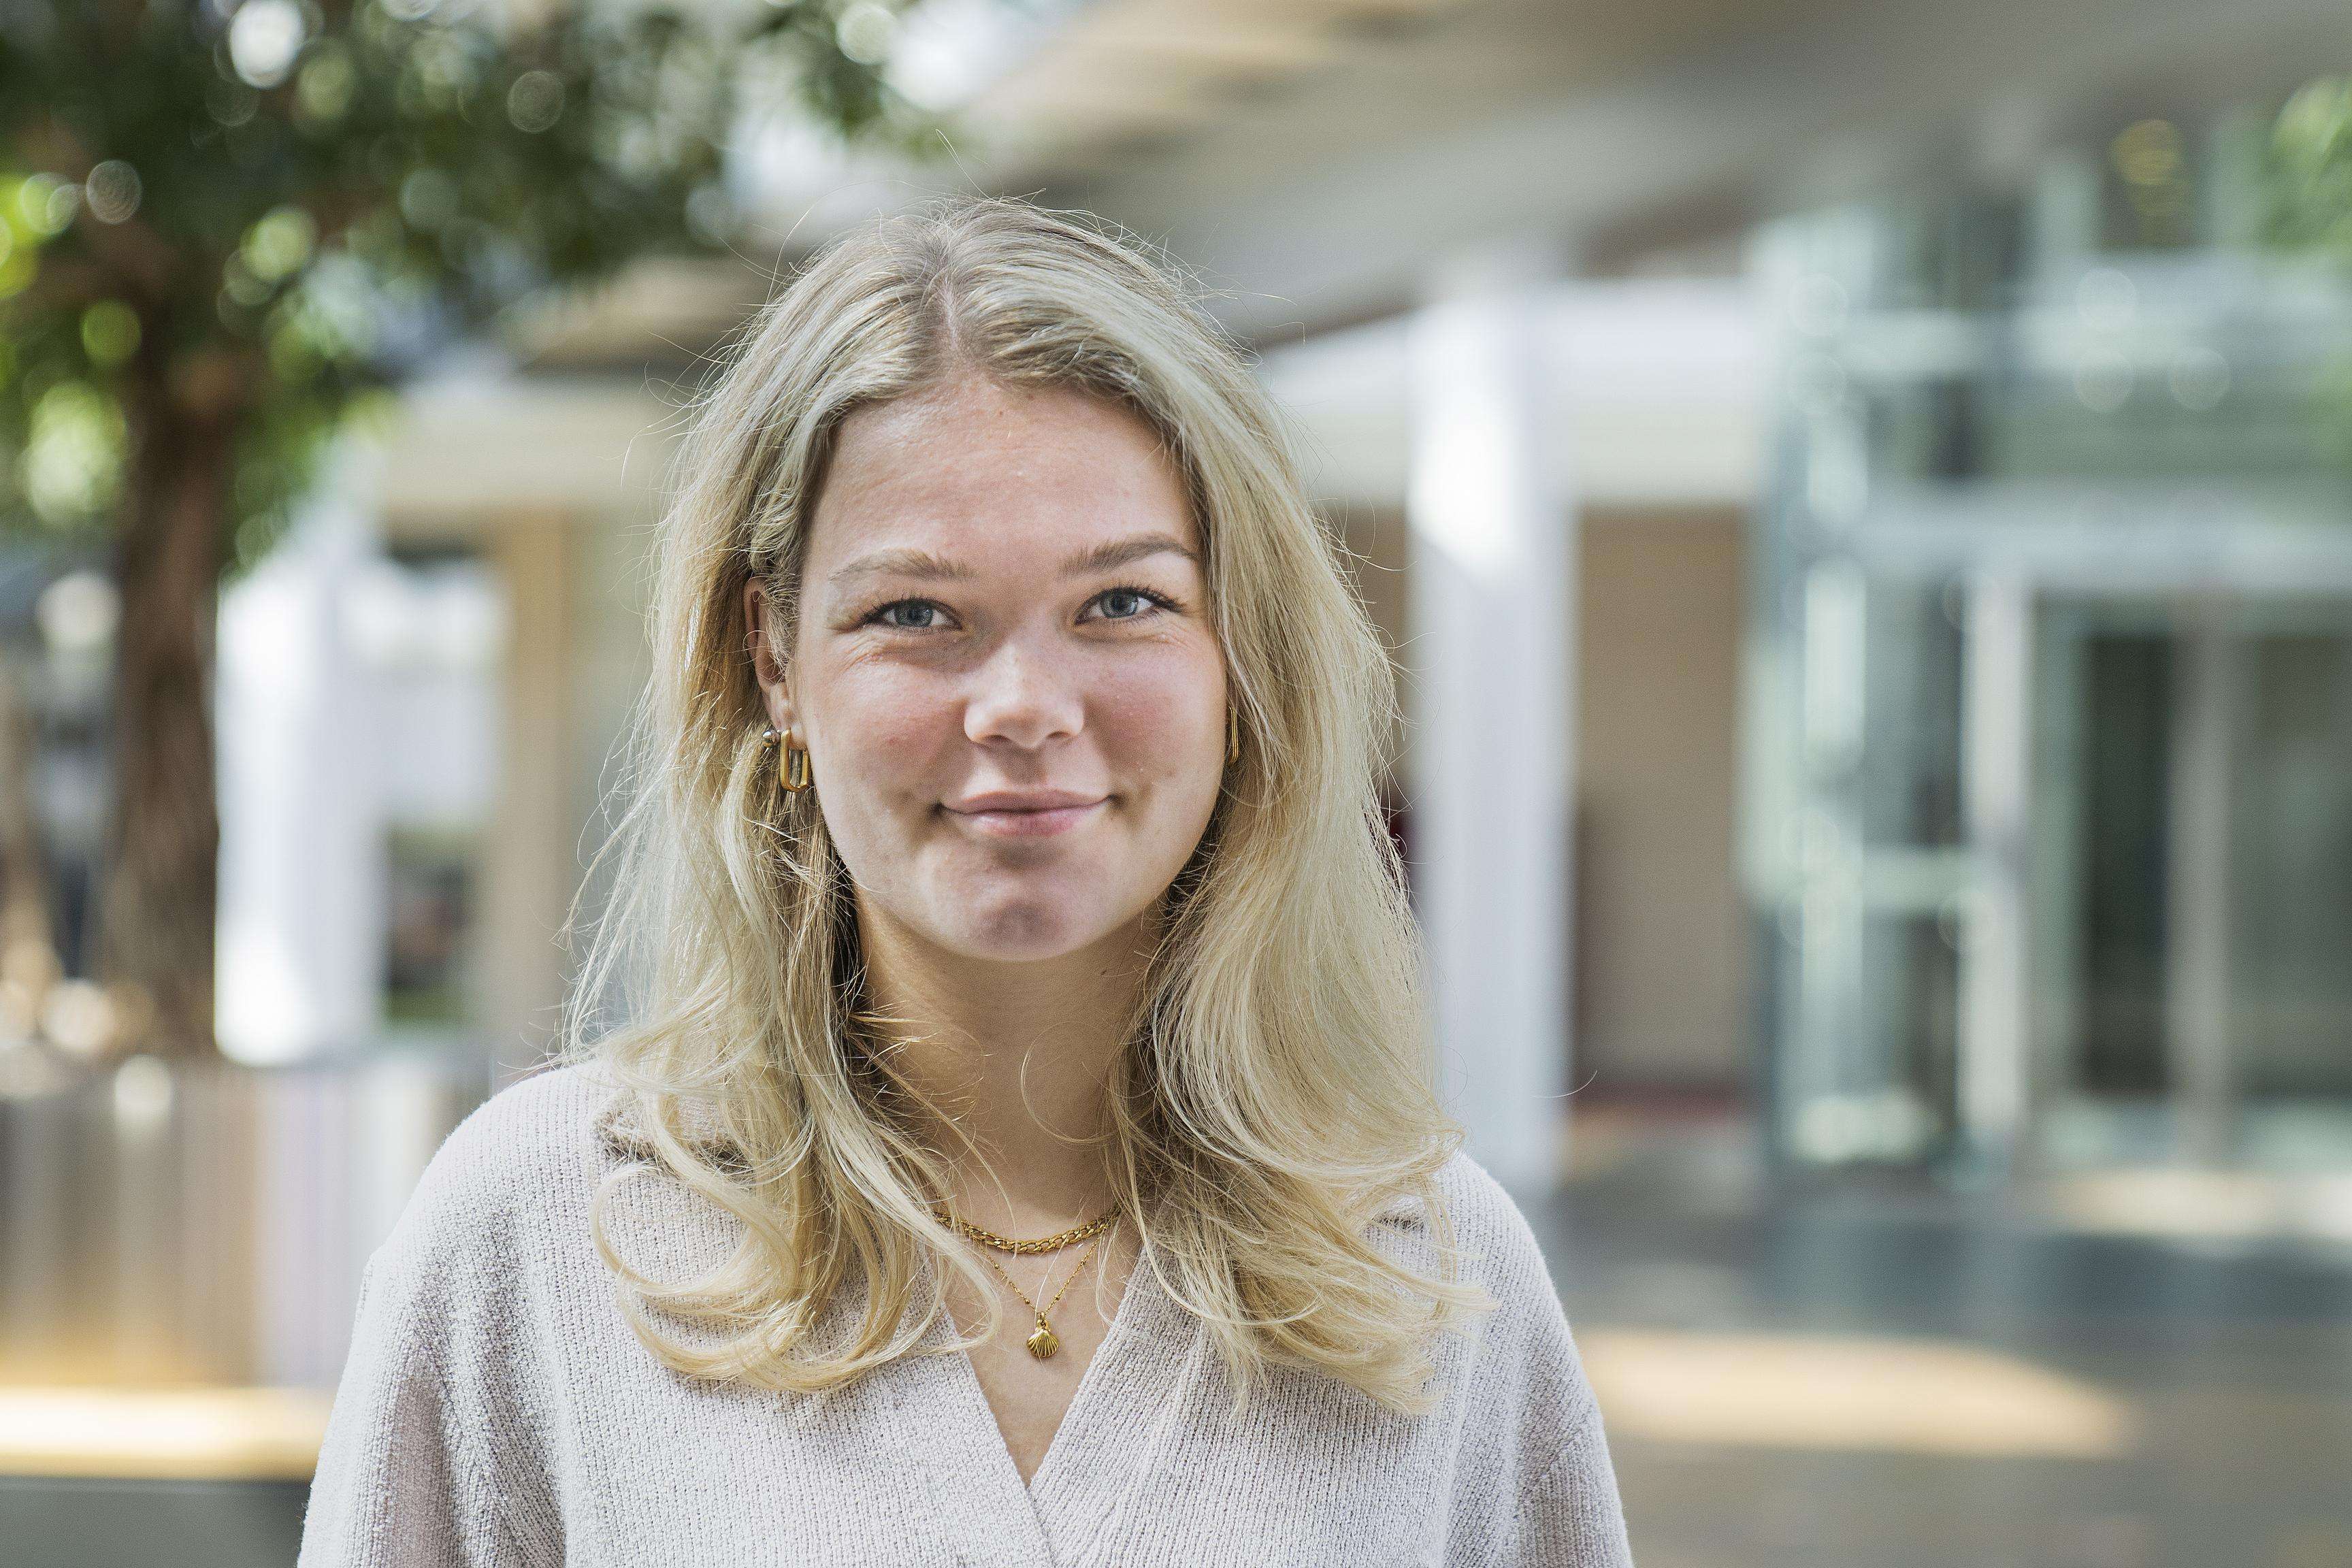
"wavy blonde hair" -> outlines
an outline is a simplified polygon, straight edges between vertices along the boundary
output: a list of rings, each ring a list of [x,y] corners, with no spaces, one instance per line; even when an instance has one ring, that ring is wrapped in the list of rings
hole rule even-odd
[[[1399,1412],[1427,1409],[1430,1335],[1489,1303],[1459,1272],[1435,1175],[1461,1141],[1432,1091],[1413,924],[1376,797],[1377,741],[1394,700],[1390,664],[1303,494],[1279,420],[1242,359],[1173,268],[1092,221],[1007,200],[964,201],[868,226],[834,243],[753,320],[696,412],[658,543],[651,626],[655,669],[638,714],[630,797],[611,846],[619,869],[565,1021],[569,1054],[601,1060],[624,1086],[631,1134],[651,1163],[741,1222],[740,1242],[717,1268],[684,1282],[656,1279],[613,1246],[606,1219],[618,1173],[598,1195],[595,1235],[641,1339],[681,1373],[814,1391],[915,1350],[945,1307],[944,1269],[958,1269],[992,1303],[989,1277],[933,1216],[950,1167],[925,1139],[861,1003],[861,963],[848,876],[827,834],[818,790],[787,795],[763,761],[764,712],[747,649],[746,583],[761,580],[789,636],[807,533],[835,434],[847,414],[974,372],[1012,388],[1069,388],[1123,407],[1155,428],[1185,476],[1202,540],[1211,617],[1226,661],[1243,743],[1199,849],[1165,896],[1141,1004],[1111,1082],[1106,1167],[1168,1295],[1207,1326],[1243,1400],[1272,1363],[1322,1370]],[[1375,1243],[1374,1221],[1400,1200],[1419,1202],[1430,1226],[1429,1274]],[[836,1295],[864,1304],[845,1328],[824,1321]]]

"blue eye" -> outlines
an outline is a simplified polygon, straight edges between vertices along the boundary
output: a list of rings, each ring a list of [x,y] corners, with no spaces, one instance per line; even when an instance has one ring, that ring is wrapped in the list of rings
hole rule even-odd
[[[1104,620],[1122,620],[1139,618],[1153,609],[1172,608],[1172,602],[1161,595],[1144,589],[1133,587],[1115,587],[1099,594],[1093,602]]]
[[[873,618],[886,626],[900,629],[931,629],[939,624],[940,606],[932,602],[920,600],[904,600],[887,605],[876,611]]]

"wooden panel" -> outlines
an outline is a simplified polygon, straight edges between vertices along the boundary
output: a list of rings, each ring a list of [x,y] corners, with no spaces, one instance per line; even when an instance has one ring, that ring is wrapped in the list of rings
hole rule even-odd
[[[499,802],[485,847],[480,1015],[495,1062],[509,1068],[533,1060],[550,1046],[562,995],[562,955],[556,942],[576,886],[572,656],[577,630],[572,588],[577,524],[559,512],[505,517],[486,530],[489,553],[509,594],[509,625],[504,685]]]
[[[1744,923],[1736,881],[1733,844],[1742,523],[1738,512],[1588,512],[1583,523],[1579,649],[1576,1040],[1575,1081],[1597,1089],[1735,1087],[1748,1076],[1744,1016]]]

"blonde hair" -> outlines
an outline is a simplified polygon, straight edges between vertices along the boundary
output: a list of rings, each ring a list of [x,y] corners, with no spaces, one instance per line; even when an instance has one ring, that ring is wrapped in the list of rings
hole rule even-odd
[[[599,1195],[595,1235],[641,1339],[677,1372],[799,1391],[828,1387],[916,1349],[945,1306],[944,1269],[958,1269],[994,1302],[988,1277],[933,1216],[950,1169],[906,1116],[906,1093],[860,1013],[860,961],[847,875],[826,834],[821,794],[785,795],[763,761],[764,714],[747,650],[746,584],[765,583],[786,626],[833,436],[848,413],[973,373],[1012,388],[1068,388],[1114,403],[1150,425],[1184,473],[1202,540],[1211,617],[1227,662],[1243,744],[1199,850],[1169,891],[1129,1046],[1114,1071],[1106,1167],[1169,1297],[1205,1324],[1244,1401],[1270,1364],[1319,1369],[1404,1413],[1428,1407],[1429,1336],[1489,1302],[1459,1275],[1435,1175],[1461,1141],[1431,1089],[1413,925],[1376,796],[1376,739],[1394,700],[1389,662],[1303,495],[1279,421],[1243,361],[1171,268],[1089,221],[1005,200],[963,201],[865,227],[833,244],[752,321],[694,417],[658,542],[651,627],[656,667],[637,719],[634,793],[614,837],[619,871],[565,1022],[570,1054],[601,1059],[626,1089],[632,1134],[657,1165],[741,1223],[740,1245],[703,1277],[667,1282],[618,1254],[604,1223],[617,1173]],[[1423,1205],[1435,1271],[1424,1274],[1375,1243],[1374,1219],[1401,1200]],[[848,1328],[820,1332],[835,1295],[864,1300]]]

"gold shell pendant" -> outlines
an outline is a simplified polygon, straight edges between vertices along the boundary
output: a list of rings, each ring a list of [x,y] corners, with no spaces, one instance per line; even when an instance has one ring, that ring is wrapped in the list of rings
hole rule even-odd
[[[1059,1347],[1059,1341],[1041,1317],[1035,1330],[1025,1341],[1026,1348],[1034,1358],[1042,1360],[1054,1356]]]

